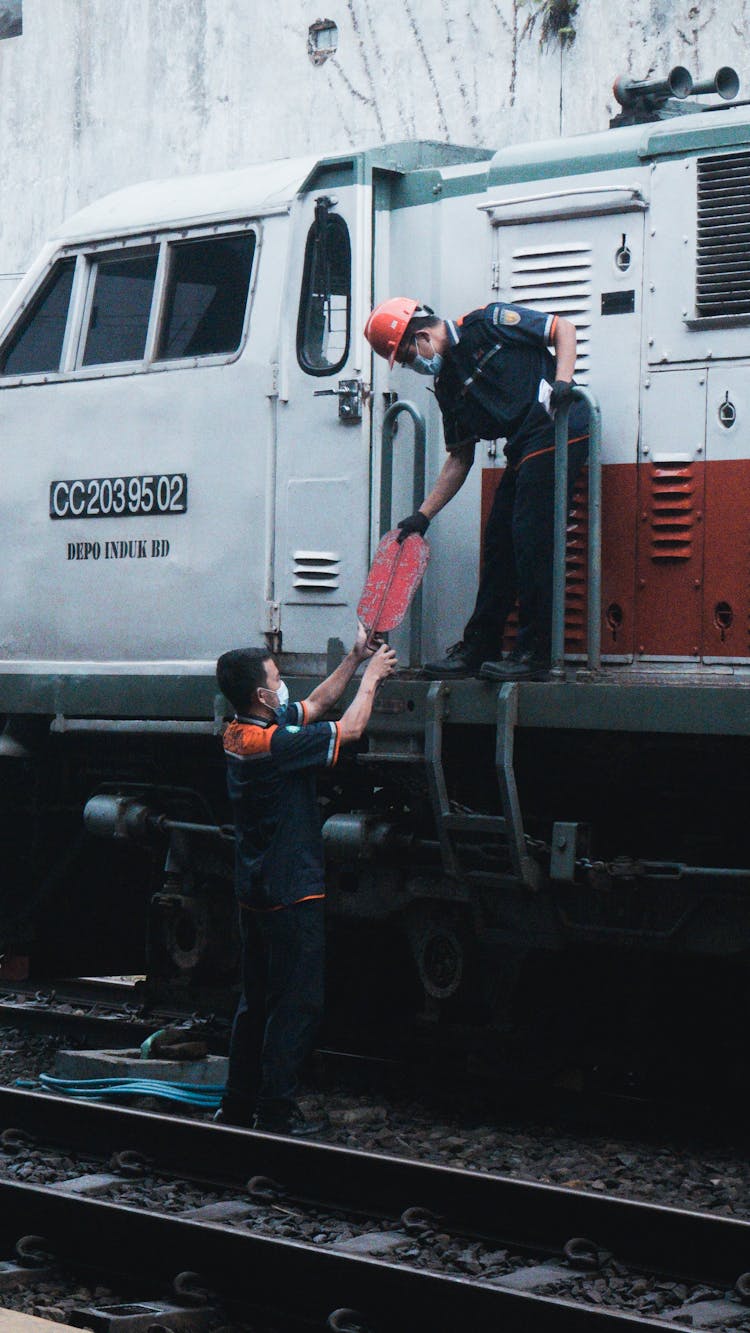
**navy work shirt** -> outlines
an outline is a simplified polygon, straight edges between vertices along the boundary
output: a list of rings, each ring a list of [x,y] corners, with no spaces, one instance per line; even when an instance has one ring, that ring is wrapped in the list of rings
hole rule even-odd
[[[239,716],[226,727],[223,742],[227,765],[227,785],[235,816],[236,842],[236,891],[241,906],[258,910],[276,910],[304,900],[324,897],[324,862],[320,815],[316,799],[315,770],[336,764],[339,750],[339,730],[337,722],[305,723],[304,703],[289,704],[277,722]]]
[[[556,362],[547,345],[553,337],[557,317],[521,306],[496,302],[468,314],[458,321],[446,320],[450,344],[444,355],[443,367],[435,381],[436,397],[442,413],[446,448],[450,453],[482,439],[505,438],[508,461],[516,461],[528,440],[552,427],[552,421],[539,397],[541,381],[554,384]],[[571,426],[580,424],[574,417],[579,405],[574,403],[570,416]]]

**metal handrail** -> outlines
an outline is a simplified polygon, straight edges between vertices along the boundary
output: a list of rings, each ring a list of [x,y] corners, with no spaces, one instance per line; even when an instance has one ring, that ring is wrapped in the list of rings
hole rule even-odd
[[[573,398],[586,402],[589,413],[588,498],[587,653],[588,670],[599,671],[601,664],[601,411],[598,399],[583,386],[573,386]],[[564,679],[565,635],[566,541],[568,517],[568,421],[570,405],[566,404],[557,410],[555,420],[554,560],[553,565],[552,677]]]
[[[426,423],[422,411],[410,400],[398,400],[389,406],[383,417],[381,439],[380,536],[384,535],[392,526],[393,470],[393,446],[398,416],[404,412],[411,417],[414,428],[414,450],[412,506],[415,511],[424,498],[426,467]],[[420,587],[415,595],[410,612],[409,665],[419,665],[421,657],[421,624],[422,592]]]

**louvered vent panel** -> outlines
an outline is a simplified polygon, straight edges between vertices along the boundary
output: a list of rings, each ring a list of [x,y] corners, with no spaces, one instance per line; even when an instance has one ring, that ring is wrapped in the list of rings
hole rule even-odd
[[[587,384],[590,364],[591,317],[592,299],[591,248],[584,244],[573,244],[568,246],[556,245],[529,247],[514,251],[511,284],[512,302],[553,314],[560,314],[576,325],[577,339],[576,379],[582,384]]]
[[[338,553],[297,550],[293,555],[294,589],[317,592],[334,591],[339,588],[340,568],[340,557]]]
[[[586,652],[587,638],[586,612],[587,608],[588,522],[588,493],[587,468],[584,468],[575,486],[566,538],[566,597],[565,620],[565,652],[576,655]],[[507,619],[503,641],[503,650],[508,653],[515,645],[518,632],[518,614],[515,608]]]
[[[701,317],[750,314],[750,153],[742,152],[699,159],[697,181],[697,243],[696,310]]]
[[[651,527],[650,552],[652,561],[689,560],[693,552],[693,534],[695,521],[694,502],[694,480],[692,464],[680,462],[662,462],[651,465]]]

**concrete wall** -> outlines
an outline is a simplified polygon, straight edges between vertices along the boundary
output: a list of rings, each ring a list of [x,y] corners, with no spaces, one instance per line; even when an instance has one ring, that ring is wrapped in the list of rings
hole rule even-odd
[[[748,0],[579,0],[574,44],[562,51],[557,41],[541,43],[541,21],[535,0],[304,0],[23,0],[23,34],[0,42],[0,281],[24,270],[53,226],[77,208],[116,187],[146,178],[218,169],[311,151],[325,153],[388,140],[417,137],[489,146],[603,128],[617,109],[610,92],[614,75],[658,76],[679,62],[697,77],[707,77],[725,62],[737,65],[745,93],[750,93],[750,61],[745,42],[750,13]],[[339,29],[336,53],[315,65],[308,54],[308,28],[318,19],[331,19]]]

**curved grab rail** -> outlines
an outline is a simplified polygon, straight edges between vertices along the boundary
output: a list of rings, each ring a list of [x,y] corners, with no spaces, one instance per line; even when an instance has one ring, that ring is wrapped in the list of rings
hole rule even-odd
[[[382,425],[380,508],[379,532],[381,536],[392,527],[393,468],[394,440],[399,416],[405,413],[412,419],[414,430],[414,451],[412,497],[412,506],[415,511],[423,499],[426,473],[426,424],[423,412],[410,400],[398,400],[389,406],[384,415]],[[410,612],[409,629],[409,666],[419,665],[421,657],[421,625],[422,593],[420,588],[415,595]]]

